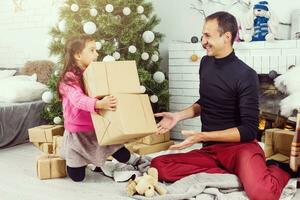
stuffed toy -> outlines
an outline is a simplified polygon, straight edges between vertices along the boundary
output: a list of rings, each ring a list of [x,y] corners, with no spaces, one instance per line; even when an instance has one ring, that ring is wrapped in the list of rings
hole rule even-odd
[[[277,18],[274,14],[270,12],[268,2],[266,1],[260,1],[260,2],[254,5],[253,10],[250,11],[246,24],[244,28],[246,28],[244,37],[243,37],[246,42],[255,41],[273,41],[275,38],[276,31],[279,23],[278,22]]]
[[[134,180],[131,179],[128,183],[127,188],[126,186],[127,193],[129,196],[133,196],[135,194],[143,195],[146,197],[152,197],[154,196],[156,192],[160,195],[163,195],[167,193],[167,190],[163,187],[158,184],[158,172],[156,168],[149,168],[147,173],[145,172],[142,177],[138,177]]]
[[[37,81],[44,84],[47,84],[48,80],[52,73],[53,72],[54,64],[53,62],[46,60],[39,60],[35,61],[29,61],[25,63],[24,68],[23,66],[20,70],[20,74],[27,75],[33,75],[35,72],[37,75]]]

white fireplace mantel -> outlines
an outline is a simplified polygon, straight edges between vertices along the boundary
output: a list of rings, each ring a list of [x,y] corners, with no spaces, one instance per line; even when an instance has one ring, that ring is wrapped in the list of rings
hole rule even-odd
[[[172,43],[169,47],[169,81],[170,103],[170,111],[179,111],[189,106],[199,98],[198,90],[199,86],[198,74],[200,61],[202,56],[206,55],[205,51],[199,43],[194,44],[190,43]],[[242,42],[234,44],[235,54],[242,60],[251,67],[259,74],[268,74],[271,70],[275,70],[279,74],[285,73],[290,65],[300,65],[300,40],[282,40],[284,41],[264,42],[265,41],[257,42],[249,42],[251,43]],[[182,138],[180,131],[183,130],[201,130],[201,125],[199,119],[195,118],[181,122],[172,130],[172,138]],[[195,63],[190,59],[193,54],[198,55],[199,59]]]

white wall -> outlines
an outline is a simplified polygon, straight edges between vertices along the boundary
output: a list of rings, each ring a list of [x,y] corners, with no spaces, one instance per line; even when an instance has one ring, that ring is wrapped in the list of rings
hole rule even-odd
[[[19,12],[15,12],[14,7],[13,0],[0,0],[0,7],[0,67],[21,67],[27,60],[44,59],[48,59],[47,39],[49,38],[48,33],[49,30],[57,20],[58,7],[62,0],[23,0],[23,6],[24,10]],[[190,9],[190,3],[200,6],[197,0],[148,0],[153,2],[155,12],[161,19],[161,23],[157,26],[156,30],[163,33],[167,36],[161,46],[161,53],[164,59],[163,66],[164,70],[167,70],[168,62],[168,45],[174,40],[178,40],[189,41],[191,36],[195,35],[200,36],[203,18],[197,11]],[[286,22],[290,22],[290,14],[293,9],[300,8],[300,1],[292,0],[287,0],[283,3],[279,0],[269,0],[270,4],[279,17],[280,21]],[[211,3],[207,3],[203,7],[207,12],[207,14],[219,10],[227,10],[232,12],[237,15],[244,14],[245,8],[238,4],[233,7],[226,7]],[[224,2],[230,3],[232,0],[221,0]]]

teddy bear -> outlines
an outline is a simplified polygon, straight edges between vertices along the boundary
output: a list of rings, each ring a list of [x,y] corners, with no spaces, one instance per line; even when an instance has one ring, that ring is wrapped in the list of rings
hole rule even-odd
[[[148,169],[147,174],[146,171],[143,175],[143,176],[138,177],[134,180],[130,179],[126,188],[127,193],[129,196],[133,196],[135,194],[143,195],[146,197],[153,197],[155,194],[156,191],[159,195],[163,195],[167,193],[167,190],[163,187],[158,184],[158,172],[156,168],[152,168],[152,167]]]
[[[244,26],[244,31],[245,33],[243,37],[244,41],[248,42],[253,41],[272,41],[275,39],[275,35],[277,31],[278,23],[277,17],[275,16],[273,12],[271,14],[268,3],[267,1],[261,1],[254,5],[253,10],[250,11],[248,17]]]

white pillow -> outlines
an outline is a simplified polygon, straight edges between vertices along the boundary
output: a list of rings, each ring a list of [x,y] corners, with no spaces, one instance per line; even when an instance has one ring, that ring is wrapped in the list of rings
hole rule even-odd
[[[16,72],[16,70],[0,70],[0,79],[2,79],[13,76]]]
[[[5,80],[0,80],[0,101],[3,102],[15,103],[16,102],[23,102],[32,101],[40,99],[44,91],[48,90],[47,86],[41,83],[32,81],[8,79],[9,80],[3,79]]]
[[[37,81],[37,74],[35,73],[32,75],[19,75],[11,76],[7,78],[5,78],[5,81],[15,80],[28,81]],[[2,80],[4,80],[3,78]]]

